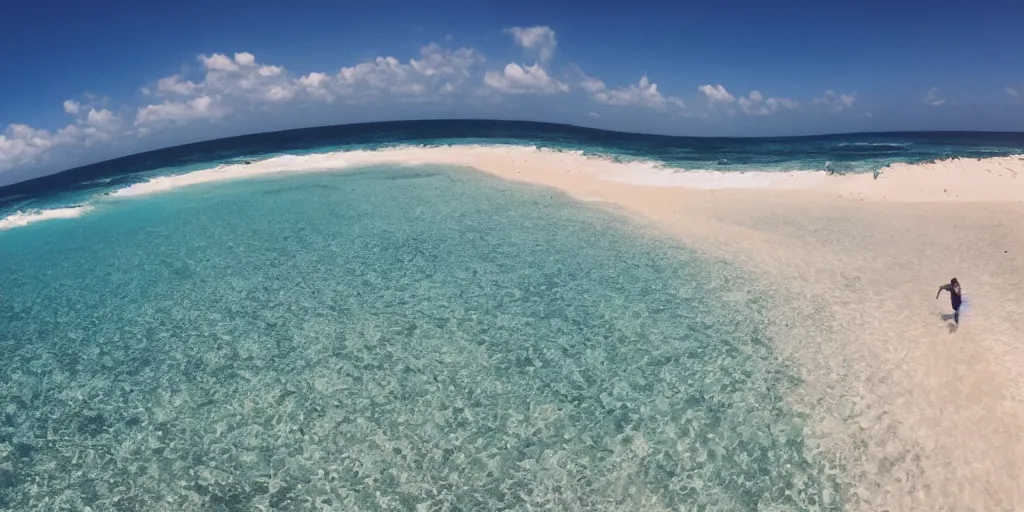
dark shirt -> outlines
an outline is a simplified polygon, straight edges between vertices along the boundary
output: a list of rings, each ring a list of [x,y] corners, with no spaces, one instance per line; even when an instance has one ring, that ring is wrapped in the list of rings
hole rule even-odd
[[[951,303],[954,309],[958,309],[960,305],[961,301],[961,289],[959,285],[946,284],[939,287],[939,291],[948,291],[950,294]]]

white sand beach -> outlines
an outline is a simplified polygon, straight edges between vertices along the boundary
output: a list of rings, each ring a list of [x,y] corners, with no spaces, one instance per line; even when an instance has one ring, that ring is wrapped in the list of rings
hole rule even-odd
[[[1024,289],[1024,176],[1024,157],[950,160],[920,165],[893,165],[878,175],[827,176],[824,172],[762,173],[673,172],[647,162],[621,163],[580,154],[513,146],[456,146],[409,148],[284,157],[164,178],[126,188],[114,196],[146,194],[197,183],[279,172],[309,172],[375,164],[440,164],[470,167],[507,179],[556,189],[583,201],[602,203],[634,217],[706,253],[742,264],[772,283],[785,308],[775,313],[772,327],[778,350],[798,367],[805,382],[792,404],[809,415],[807,428],[818,449],[857,485],[844,499],[849,508],[859,510],[1019,510],[1024,508]],[[957,330],[944,315],[951,313],[948,294],[934,295],[952,277],[958,277],[970,304]]]
[[[1024,276],[1024,176],[1024,158],[946,161],[924,166],[893,165],[876,179],[870,175],[839,176],[799,173],[769,181],[754,176],[747,188],[709,188],[708,180],[658,186],[629,184],[635,173],[659,172],[555,153],[493,155],[454,150],[430,150],[446,163],[463,163],[505,178],[558,188],[580,199],[605,201],[649,220],[698,248],[745,264],[773,282],[793,306],[775,317],[780,350],[799,365],[807,382],[795,406],[813,412],[809,428],[816,430],[826,452],[862,485],[847,497],[852,508],[864,510],[1018,510],[1024,506],[1024,293],[1019,284]],[[935,299],[938,286],[957,276],[972,307],[955,333],[941,315],[951,312],[947,293]]]
[[[1024,322],[1024,199],[1024,157],[945,161],[927,165],[894,165],[880,175],[826,176],[822,173],[718,175],[714,173],[673,174],[646,164],[621,164],[569,153],[538,151],[527,148],[457,147],[381,151],[356,158],[359,162],[438,163],[469,166],[506,179],[555,188],[584,201],[598,201],[637,217],[701,250],[745,265],[774,283],[790,306],[776,315],[774,328],[779,350],[798,365],[806,382],[793,405],[810,413],[808,426],[824,453],[860,486],[845,497],[851,508],[861,510],[1017,510],[1024,506]],[[939,286],[958,276],[971,305],[957,331],[942,315],[951,312],[947,293],[934,299]]]

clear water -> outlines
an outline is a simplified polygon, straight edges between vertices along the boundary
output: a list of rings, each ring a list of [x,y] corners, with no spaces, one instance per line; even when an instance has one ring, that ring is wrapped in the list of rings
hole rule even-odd
[[[385,168],[202,185],[142,199],[105,202],[84,218],[39,223],[0,234],[0,507],[22,510],[351,510],[838,510],[842,476],[807,454],[800,416],[785,407],[785,395],[798,383],[774,354],[762,327],[774,305],[749,277],[725,263],[705,260],[606,211],[581,207],[552,192],[515,185],[463,170],[426,167],[400,170]]]

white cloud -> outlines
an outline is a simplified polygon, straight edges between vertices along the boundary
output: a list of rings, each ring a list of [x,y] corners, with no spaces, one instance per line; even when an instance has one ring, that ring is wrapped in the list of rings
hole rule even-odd
[[[116,129],[120,122],[119,117],[111,111],[106,109],[97,110],[94,108],[87,113],[86,122],[89,125],[108,132]]]
[[[824,95],[814,98],[811,104],[821,108],[826,111],[831,112],[838,113],[851,108],[856,100],[856,94],[838,94],[832,90],[827,90]]]
[[[639,106],[663,111],[673,107],[681,109],[686,109],[684,101],[676,96],[664,96],[658,89],[658,85],[651,82],[646,75],[642,76],[637,83],[622,87],[610,88],[601,80],[587,75],[584,71],[577,66],[572,69],[571,74],[575,76],[574,83],[587,94],[592,101],[611,106]]]
[[[372,62],[365,62],[349,67],[343,67],[340,71],[338,77],[343,84],[364,84],[376,88],[382,88],[401,82],[408,74],[406,67],[395,58],[390,57],[378,57]]]
[[[313,88],[322,88],[330,79],[328,74],[320,72],[314,72],[299,78],[298,83],[303,86]]]
[[[200,55],[199,59],[208,70],[233,71],[239,70],[239,66],[224,54],[216,53],[210,56]]]
[[[235,53],[234,60],[238,65],[243,66],[251,66],[255,64],[255,57],[252,53],[246,52],[239,53]]]
[[[294,98],[300,90],[299,84],[280,66],[259,64],[251,52],[239,52],[231,60],[224,54],[201,55],[199,59],[203,62],[206,73],[202,80],[195,82],[188,80],[177,74],[157,80],[155,88],[147,87],[150,91],[155,90],[158,96],[174,96],[171,100],[139,107],[136,117],[136,126],[158,123],[179,123],[187,120],[217,118],[236,110],[257,109],[263,106],[282,102]]]
[[[226,108],[216,104],[214,98],[207,96],[201,96],[191,100],[180,102],[166,101],[160,104],[147,105],[138,109],[135,122],[135,126],[144,126],[158,124],[180,123],[191,120],[207,118],[220,118],[228,112]]]
[[[410,59],[406,64],[393,57],[381,57],[352,66],[342,68],[336,76],[323,73],[311,73],[296,80],[296,86],[313,98],[330,101],[340,98],[350,102],[356,102],[385,97],[395,101],[419,102],[439,100],[460,89],[472,76],[472,69],[485,59],[473,49],[461,48],[453,51],[445,49],[436,44],[430,44],[420,49],[420,59]]]
[[[29,126],[21,124],[11,124],[4,133],[0,135],[0,171],[9,169],[18,165],[33,161],[39,157],[53,145],[53,137],[48,131],[35,129]]]
[[[538,64],[531,66],[525,67],[515,63],[510,63],[501,71],[487,71],[484,78],[485,85],[500,92],[511,94],[547,94],[563,92],[568,92],[569,86],[548,75],[546,71]]]
[[[275,85],[266,90],[266,98],[273,102],[283,102],[291,99],[296,95],[297,91],[294,87],[291,87],[279,85]]]
[[[544,26],[535,26],[526,28],[520,27],[515,27],[505,30],[512,35],[517,45],[525,49],[531,50],[537,53],[539,63],[545,66],[549,63],[555,52],[557,45],[556,33],[550,27]]]
[[[417,73],[430,77],[434,76],[453,75],[468,77],[470,68],[476,64],[484,61],[483,57],[473,49],[463,48],[453,51],[446,51],[434,42],[420,49],[421,59],[411,59],[410,64]]]
[[[313,72],[299,78],[296,82],[299,87],[311,96],[315,98],[331,101],[333,98],[327,88],[331,78],[328,74],[320,72]]]
[[[263,65],[258,70],[258,75],[265,77],[271,77],[279,75],[284,72],[284,68],[282,67],[270,65]]]
[[[1012,87],[1005,87],[1005,92],[1015,101],[1019,102],[1023,99],[1021,93],[1016,89]]]
[[[108,101],[88,94],[63,103],[64,110],[75,119],[64,127],[44,131],[22,124],[13,124],[0,134],[0,170],[46,162],[52,153],[135,134],[144,134],[169,127],[272,109],[294,102],[303,105],[337,101],[355,104],[392,104],[400,102],[436,102],[501,101],[502,93],[513,95],[566,93],[575,88],[592,101],[607,106],[644,108],[692,115],[680,97],[666,95],[645,74],[635,83],[614,87],[580,72],[578,77],[556,75],[547,67],[554,56],[558,43],[555,32],[548,26],[507,28],[517,45],[538,58],[532,65],[512,62],[497,70],[484,70],[484,57],[472,48],[449,49],[433,43],[421,48],[418,55],[404,61],[388,55],[328,70],[294,74],[281,66],[263,62],[250,52],[202,54],[196,57],[203,67],[196,71],[171,75],[146,83],[143,92],[149,97],[139,104],[114,107]],[[697,90],[712,103],[726,103],[731,110],[759,116],[797,107],[797,102],[785,98],[765,97],[757,90],[737,99],[722,86],[707,84]],[[852,107],[856,96],[828,91],[812,103],[836,112]],[[1006,88],[1008,94],[1018,99],[1015,89]],[[601,117],[597,112],[581,111],[592,117]]]
[[[720,102],[729,103],[734,101],[734,97],[721,85],[713,85],[707,84],[699,87],[698,90],[702,93],[712,102]]]
[[[600,103],[616,106],[640,106],[659,110],[672,106],[679,108],[686,108],[683,100],[673,96],[666,97],[659,92],[657,84],[651,83],[645,74],[636,84],[612,89],[604,88],[590,93],[592,99]],[[591,83],[584,87],[592,90],[596,88],[596,84]]]
[[[788,98],[766,97],[758,90],[753,90],[745,97],[741,96],[737,99],[721,84],[714,85],[706,84],[698,87],[698,91],[704,95],[712,104],[717,103],[730,104],[734,102],[738,103],[739,110],[746,114],[763,116],[773,114],[782,110],[789,110],[796,109],[800,104],[796,101]],[[726,111],[726,115],[734,115],[738,112],[734,108],[730,108]],[[846,100],[839,98],[840,105]]]
[[[926,105],[936,107],[941,106],[946,103],[946,99],[942,98],[940,95],[940,90],[934,87],[933,86],[922,100]]]
[[[198,86],[194,83],[190,81],[182,81],[180,75],[173,75],[160,79],[157,83],[157,91],[161,93],[171,93],[183,95],[188,95],[194,92]]]
[[[587,93],[593,95],[607,90],[606,84],[601,80],[588,76],[584,76],[578,85]]]
[[[794,109],[798,107],[798,102],[792,99],[772,97],[766,98],[759,91],[755,90],[750,93],[748,97],[741,97],[738,101],[739,106],[744,113],[752,115],[769,115],[784,109]]]
[[[0,133],[0,172],[19,166],[46,161],[50,151],[59,148],[69,148],[92,145],[98,142],[108,141],[114,137],[120,125],[120,118],[111,110],[91,108],[85,116],[53,132],[18,123],[10,124],[5,132]],[[84,110],[79,103],[69,100],[64,102],[65,109],[68,113],[81,114]]]

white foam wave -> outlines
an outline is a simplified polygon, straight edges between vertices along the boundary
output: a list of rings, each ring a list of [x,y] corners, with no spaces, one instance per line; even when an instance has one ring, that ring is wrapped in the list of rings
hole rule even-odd
[[[839,147],[847,147],[851,146],[860,147],[907,147],[914,144],[911,142],[852,142],[854,143],[847,142],[843,142],[836,145]]]
[[[66,219],[80,217],[92,209],[91,205],[72,207],[30,211],[29,212],[19,211],[0,220],[0,231],[19,227],[23,227],[37,222],[54,219]]]

